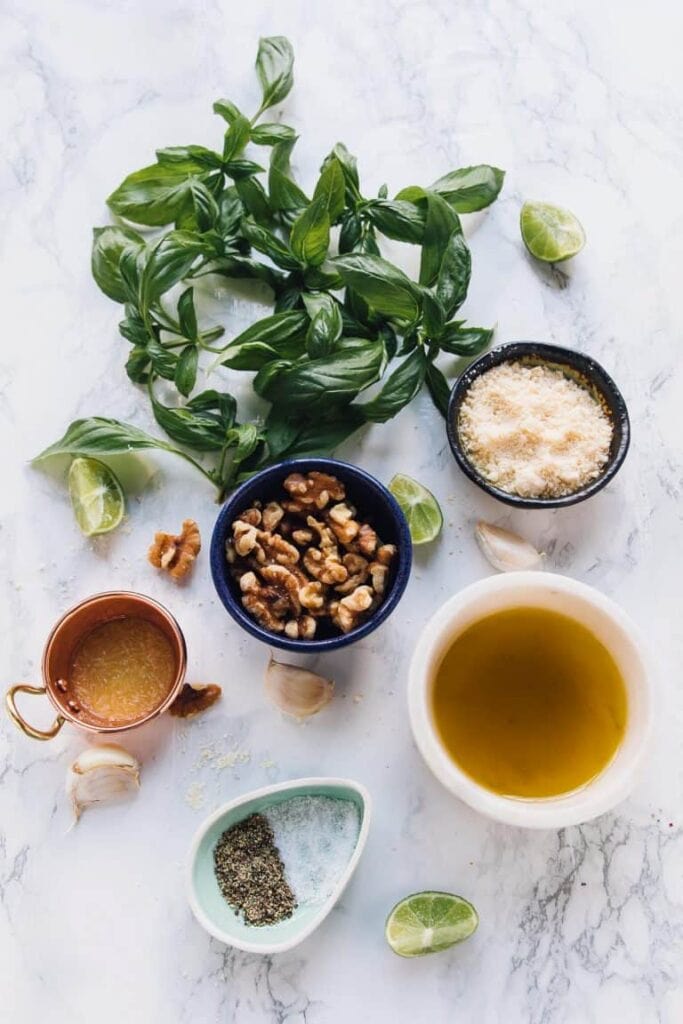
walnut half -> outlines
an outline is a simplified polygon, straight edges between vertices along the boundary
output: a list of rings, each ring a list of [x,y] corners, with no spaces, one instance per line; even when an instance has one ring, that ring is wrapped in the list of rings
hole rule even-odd
[[[197,523],[191,519],[183,521],[181,533],[177,536],[162,532],[157,532],[148,552],[148,560],[154,567],[167,571],[173,579],[179,580],[185,577],[191,570],[195,560],[201,548],[201,540],[200,533]]]

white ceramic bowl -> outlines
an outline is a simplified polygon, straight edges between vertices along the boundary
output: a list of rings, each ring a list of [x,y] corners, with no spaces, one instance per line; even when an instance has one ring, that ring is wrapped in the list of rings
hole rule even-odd
[[[611,809],[627,795],[633,784],[650,732],[652,712],[652,681],[643,643],[634,624],[618,605],[591,587],[564,576],[541,572],[516,572],[491,577],[467,587],[447,601],[425,626],[415,649],[409,671],[408,699],[412,729],[418,748],[433,773],[446,787],[474,809],[500,822],[530,828],[559,828],[587,821]],[[438,735],[431,713],[431,690],[435,669],[455,637],[476,621],[494,612],[512,607],[540,607],[567,615],[590,629],[609,651],[620,669],[627,689],[628,713],[625,735],[614,757],[598,776],[579,789],[557,797],[538,799],[515,798],[499,795],[481,786],[459,768],[448,755]]]
[[[335,778],[304,778],[268,786],[239,797],[222,806],[203,822],[193,839],[188,862],[188,891],[190,906],[197,920],[211,935],[228,944],[242,950],[266,955],[286,951],[299,944],[315,930],[327,916],[341,895],[355,870],[366,843],[371,815],[370,795],[364,786],[352,780]],[[221,895],[214,871],[213,852],[220,835],[228,828],[252,814],[262,812],[275,805],[297,796],[325,796],[352,801],[358,809],[360,825],[354,851],[329,896],[322,903],[298,905],[291,917],[272,925],[255,927],[247,925]]]

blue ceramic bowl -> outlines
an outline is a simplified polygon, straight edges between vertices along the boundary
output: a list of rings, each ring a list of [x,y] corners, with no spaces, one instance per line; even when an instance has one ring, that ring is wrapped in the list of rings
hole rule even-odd
[[[344,462],[328,458],[312,457],[281,462],[258,473],[234,491],[222,508],[213,531],[210,554],[210,564],[214,585],[223,604],[235,621],[253,636],[265,643],[286,650],[313,653],[334,650],[351,644],[367,636],[386,620],[401,599],[409,578],[412,559],[412,546],[407,522],[397,502],[385,486],[364,470]],[[335,476],[345,485],[349,502],[357,508],[360,519],[370,521],[383,542],[396,545],[397,550],[384,599],[372,615],[357,628],[346,634],[340,633],[331,625],[320,624],[318,634],[311,640],[293,639],[265,630],[242,608],[240,587],[230,574],[225,552],[226,541],[232,536],[231,523],[256,500],[267,502],[282,496],[282,481],[292,472],[306,473],[310,471],[321,471]]]

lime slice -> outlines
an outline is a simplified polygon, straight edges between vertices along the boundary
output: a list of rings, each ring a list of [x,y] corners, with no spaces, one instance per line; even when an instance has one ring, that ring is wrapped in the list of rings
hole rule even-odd
[[[75,457],[71,464],[68,475],[69,491],[76,519],[81,531],[87,536],[106,533],[116,528],[122,520],[125,509],[125,498],[120,483],[109,467],[95,459],[83,457]]]
[[[413,543],[417,545],[426,543],[435,539],[441,531],[443,523],[443,516],[438,502],[432,493],[414,479],[404,474],[396,474],[388,485],[390,491],[396,499],[407,520]]]
[[[448,893],[427,891],[408,896],[399,902],[390,913],[385,926],[386,939],[393,951],[402,957],[414,957],[444,950],[468,938],[478,927],[478,915],[474,907],[462,897]]]
[[[544,202],[526,202],[522,207],[520,218],[520,227],[523,240],[531,255],[544,262],[560,262],[575,256],[584,246],[586,239],[584,229],[576,217],[568,210]]]

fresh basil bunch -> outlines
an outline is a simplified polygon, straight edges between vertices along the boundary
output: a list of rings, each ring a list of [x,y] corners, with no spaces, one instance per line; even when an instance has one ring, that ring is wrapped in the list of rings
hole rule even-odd
[[[362,195],[356,159],[339,143],[325,159],[310,199],[294,179],[290,163],[297,136],[291,126],[260,120],[266,111],[287,97],[293,83],[293,50],[286,37],[261,39],[255,64],[263,97],[255,115],[249,119],[230,100],[217,100],[212,109],[228,124],[219,151],[192,144],[156,150],[156,163],[130,174],[106,200],[118,224],[94,229],[91,272],[103,293],[124,307],[119,331],[131,346],[125,366],[131,381],[146,388],[156,422],[175,444],[153,438],[133,426],[98,417],[73,423],[63,438],[37,458],[63,453],[96,455],[154,446],[183,455],[217,486],[220,495],[260,468],[285,457],[329,453],[362,424],[390,420],[426,385],[438,410],[445,415],[450,385],[434,361],[440,352],[472,357],[488,345],[493,330],[467,326],[455,317],[467,296],[472,264],[458,214],[484,209],[498,197],[505,172],[485,165],[454,170],[427,188],[409,186],[390,199],[385,185],[374,198]],[[231,340],[218,344],[224,328],[203,329],[197,318],[193,283],[210,273],[229,279],[253,279],[267,283],[274,295],[274,312]],[[263,423],[238,423],[235,399],[225,391],[195,391],[200,356],[211,351],[216,364],[254,373],[253,388],[271,407]],[[419,280],[414,281],[380,255],[380,235],[422,247]],[[159,396],[158,378],[173,385],[182,401],[168,406]],[[367,401],[362,392],[381,380],[381,389]],[[266,167],[250,158],[261,149],[267,156]],[[210,456],[198,462],[185,449]]]

